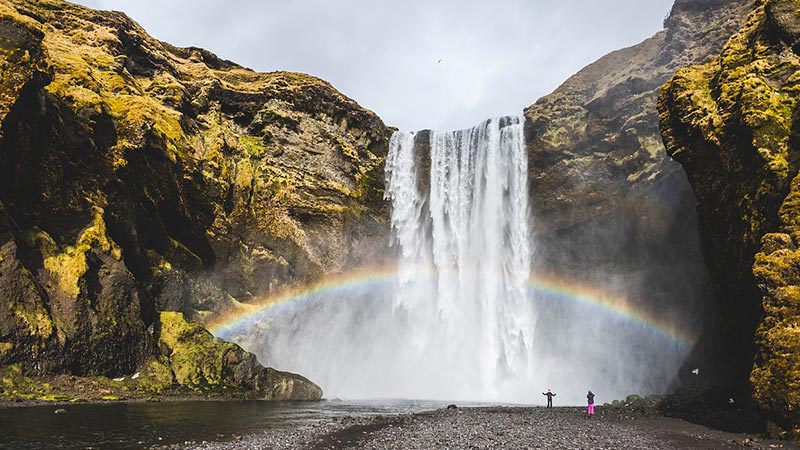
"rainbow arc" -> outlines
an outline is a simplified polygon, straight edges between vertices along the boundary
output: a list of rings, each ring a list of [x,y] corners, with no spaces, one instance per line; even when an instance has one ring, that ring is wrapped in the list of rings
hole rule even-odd
[[[216,335],[228,335],[252,323],[271,311],[290,306],[298,306],[324,298],[341,299],[350,297],[342,294],[355,290],[380,289],[390,289],[397,284],[397,270],[393,267],[378,267],[358,270],[327,277],[313,284],[290,288],[264,298],[253,304],[241,304],[237,310],[209,324],[209,329]],[[549,299],[578,303],[608,315],[632,322],[652,333],[675,342],[684,348],[690,348],[698,338],[693,332],[640,307],[623,296],[614,295],[600,289],[553,276],[534,275],[529,278],[527,285],[530,294],[534,297],[544,295]],[[436,274],[431,272],[430,278],[435,280]]]

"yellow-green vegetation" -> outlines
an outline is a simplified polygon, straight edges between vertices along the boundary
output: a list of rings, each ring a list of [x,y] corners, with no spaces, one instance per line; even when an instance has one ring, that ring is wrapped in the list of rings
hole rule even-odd
[[[760,162],[766,174],[765,183],[757,192],[758,197],[775,195],[775,191],[784,189],[790,180],[789,153],[789,139],[792,123],[792,115],[797,103],[800,86],[800,59],[794,54],[782,53],[780,58],[773,57],[776,49],[764,29],[766,20],[763,4],[750,18],[742,30],[731,38],[723,50],[720,57],[708,64],[678,70],[666,88],[674,94],[670,98],[683,113],[681,120],[691,128],[699,131],[710,144],[717,146],[737,125],[746,127],[752,134],[753,157]],[[724,162],[734,164],[736,160],[723,158]],[[733,172],[743,169],[738,167],[727,167]]]
[[[42,396],[38,397],[37,400],[53,402],[66,402],[70,401],[70,402],[74,400],[74,398],[68,395],[62,394],[49,394]]]
[[[147,393],[158,395],[162,394],[165,390],[174,387],[175,383],[175,378],[168,364],[156,358],[152,358],[146,362],[140,372],[140,376],[136,381],[135,385],[137,390]]]
[[[735,285],[728,288],[736,295],[757,287],[763,298],[740,298],[735,301],[761,303],[763,315],[755,334],[756,352],[750,378],[755,402],[790,424],[789,433],[800,435],[800,250],[800,181],[797,177],[800,160],[797,144],[799,135],[795,127],[800,97],[800,61],[795,44],[800,36],[793,35],[800,27],[800,3],[793,0],[761,0],[741,30],[728,41],[718,58],[705,65],[681,69],[663,88],[659,101],[662,132],[668,151],[685,166],[697,195],[701,212],[708,216],[706,236],[712,265],[724,271],[751,266],[756,286]],[[725,283],[750,283],[747,276],[720,272],[715,275]],[[733,305],[747,311],[753,310],[749,305]]]
[[[176,151],[185,147],[182,141],[184,134],[180,123],[181,113],[165,105],[162,96],[146,92],[145,86],[157,92],[172,91],[170,87],[182,87],[173,76],[161,73],[159,78],[135,77],[125,70],[115,50],[122,47],[118,34],[111,26],[90,23],[78,28],[47,28],[43,42],[49,53],[51,65],[54,69],[54,79],[46,88],[49,92],[67,101],[76,112],[108,113],[117,122],[119,139],[116,149],[123,150],[138,148],[142,145],[143,132],[151,130],[164,138],[168,148]],[[152,88],[157,82],[165,87],[161,90]]]
[[[152,396],[152,392],[141,392],[130,389],[137,386],[132,379],[126,377],[126,381],[118,381],[104,377],[80,377],[63,375],[45,378],[39,378],[26,375],[19,364],[8,365],[0,368],[0,400],[17,401],[64,402],[84,402],[88,399],[111,401],[118,401],[133,397],[141,397],[143,393]]]
[[[177,312],[162,312],[159,316],[159,321],[157,334],[159,347],[168,351],[169,367],[174,375],[176,383],[194,390],[202,391],[207,389],[220,387],[231,381],[225,379],[223,372],[227,356],[232,352],[242,351],[236,345],[216,338],[207,330],[199,324],[186,322],[182,313]],[[160,375],[165,379],[165,372]]]
[[[2,391],[0,398],[4,398],[8,400],[32,400],[55,401],[67,401],[72,398],[61,393],[55,390],[52,385],[32,378],[25,375],[20,364],[11,364],[13,365],[0,366],[0,387]]]
[[[30,334],[46,340],[55,330],[54,323],[43,304],[37,302],[33,304],[28,303],[22,304],[18,304],[14,303],[9,306],[13,312],[27,327]],[[31,350],[35,353],[38,349],[35,345]],[[13,343],[11,347],[6,347],[6,351],[13,349]],[[7,299],[10,303],[15,301],[12,299]]]
[[[155,332],[162,355],[149,361],[140,373],[135,385],[138,392],[149,394],[152,401],[158,401],[158,395],[168,388],[187,389],[200,393],[242,393],[248,395],[259,395],[263,398],[274,399],[319,399],[323,393],[318,386],[297,375],[280,372],[260,366],[253,355],[246,352],[236,345],[216,338],[200,324],[187,322],[180,312],[160,312]]]
[[[188,389],[200,393],[218,393],[256,395],[272,400],[289,399],[319,399],[322,395],[322,389],[300,376],[262,367],[256,360],[255,356],[246,352],[236,345],[216,338],[200,324],[187,322],[180,312],[161,312],[155,332],[161,356],[148,362],[138,378],[136,388],[140,392],[159,395],[167,388]]]
[[[2,383],[3,393],[7,396],[13,397],[29,392],[38,386],[29,378],[24,375],[21,367],[17,364],[0,367],[0,382]],[[41,392],[40,395],[46,395],[45,392]]]
[[[15,103],[21,105],[14,116],[12,146],[30,157],[20,158],[18,174],[35,171],[39,176],[13,181],[13,192],[3,197],[0,210],[23,227],[11,232],[20,254],[1,255],[0,264],[15,270],[15,284],[25,293],[2,300],[10,313],[9,335],[0,335],[0,356],[4,361],[29,356],[48,370],[67,372],[80,365],[82,373],[115,375],[139,367],[142,376],[120,383],[96,380],[111,397],[129,388],[140,394],[157,395],[172,389],[251,389],[244,375],[255,357],[169,312],[155,320],[160,355],[146,332],[140,309],[144,298],[151,304],[190,311],[193,319],[208,317],[231,306],[239,296],[254,298],[298,279],[312,279],[339,268],[340,256],[359,246],[342,238],[344,217],[371,227],[382,218],[381,179],[375,175],[383,163],[389,132],[377,116],[313,76],[284,72],[258,73],[221,59],[202,49],[178,48],[156,40],[121,13],[92,10],[60,0],[5,0],[0,5],[0,123]],[[204,270],[214,265],[242,283],[234,289],[207,279]],[[262,273],[276,274],[267,287]]]
[[[98,22],[79,5],[51,5],[52,9],[36,12],[48,22],[38,25],[44,32],[43,44],[55,76],[45,90],[67,103],[78,116],[109,115],[116,127],[116,144],[108,152],[115,169],[127,168],[127,154],[155,139],[161,141],[168,157],[192,167],[198,161],[206,189],[220,202],[230,195],[234,203],[232,210],[216,209],[223,222],[255,217],[261,232],[274,233],[310,254],[310,260],[317,260],[315,247],[301,231],[303,218],[292,217],[291,209],[313,212],[312,216],[340,215],[344,203],[367,200],[382,209],[381,196],[370,191],[379,187],[367,173],[382,165],[385,158],[368,149],[375,140],[388,140],[388,132],[374,115],[334,90],[329,84],[309,75],[285,72],[259,73],[222,61],[204,50],[177,48],[150,38],[138,25],[115,13]],[[67,252],[48,261],[63,290],[73,296],[77,290],[72,282],[82,269],[80,252]],[[236,110],[251,110],[248,122],[242,123]],[[124,52],[132,41],[137,43],[136,57]],[[320,195],[320,188],[328,189],[334,185],[337,196]],[[186,104],[195,109],[193,120],[186,120]],[[368,211],[372,204],[356,209]]]
[[[756,344],[760,350],[750,378],[756,399],[764,406],[786,417],[795,418],[800,416],[800,357],[800,323],[797,318],[800,307],[800,255],[789,236],[769,234],[764,237],[762,248],[766,251],[756,254],[753,272],[759,283],[767,289],[763,301],[764,317],[756,333]],[[800,437],[800,426],[796,426],[794,432],[796,437]]]
[[[239,144],[245,152],[245,154],[253,158],[259,158],[263,157],[266,151],[262,138],[246,135],[239,135]]]
[[[24,85],[32,80],[37,74],[46,73],[48,69],[41,59],[41,46],[39,41],[41,34],[41,25],[33,19],[19,13],[5,4],[0,4],[0,20],[3,28],[13,28],[17,30],[3,35],[8,36],[0,39],[0,122],[4,119],[10,110]]]
[[[800,86],[800,59],[793,53],[785,51],[785,45],[775,43],[766,28],[765,2],[761,2],[744,27],[729,40],[719,57],[710,63],[678,70],[662,92],[662,123],[673,121],[672,129],[679,125],[703,140],[702,144],[717,153],[725,171],[732,174],[755,171],[759,174],[756,185],[741,197],[742,221],[750,226],[745,232],[745,240],[755,243],[766,232],[767,218],[763,217],[764,205],[774,203],[777,196],[784,195],[792,176],[797,172],[797,156],[792,161],[790,144],[793,112],[796,108]],[[664,133],[665,142],[675,158],[681,158],[684,151],[692,151],[679,143],[683,138],[680,134]],[[730,141],[740,142],[748,138],[750,148],[745,152],[731,153]],[[671,115],[670,111],[681,111]]]
[[[46,250],[42,252],[45,256],[44,265],[53,277],[57,284],[60,292],[71,298],[77,298],[80,290],[78,281],[88,270],[86,255],[93,247],[101,252],[110,254],[117,260],[121,260],[121,250],[115,243],[108,238],[102,208],[95,207],[93,221],[91,225],[84,229],[77,240],[76,245],[67,247],[61,252],[52,253]]]
[[[20,322],[27,328],[27,334],[45,341],[55,332],[55,326],[42,301],[25,301],[13,295],[9,295],[0,301],[4,301],[8,309],[16,318]],[[35,286],[32,278],[32,274],[24,268],[20,268],[20,277],[19,284],[30,290],[34,290]],[[15,342],[13,339],[9,342],[4,342],[0,343],[0,357],[14,349]],[[40,349],[39,344],[35,344],[30,347],[31,356],[36,356]],[[43,233],[31,232],[30,236],[47,236]],[[53,242],[51,240],[45,242]],[[7,263],[12,263],[13,260]]]

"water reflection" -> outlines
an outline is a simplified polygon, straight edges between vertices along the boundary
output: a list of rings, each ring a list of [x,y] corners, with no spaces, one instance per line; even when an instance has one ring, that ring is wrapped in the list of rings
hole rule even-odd
[[[274,402],[258,401],[183,401],[156,403],[127,403],[72,405],[62,406],[68,413],[54,414],[55,410],[62,407],[53,405],[15,408],[0,408],[0,449],[134,449],[192,441],[226,441],[242,435],[258,433],[268,429],[299,426],[337,417],[419,412],[444,407],[442,402],[399,400],[367,401]]]

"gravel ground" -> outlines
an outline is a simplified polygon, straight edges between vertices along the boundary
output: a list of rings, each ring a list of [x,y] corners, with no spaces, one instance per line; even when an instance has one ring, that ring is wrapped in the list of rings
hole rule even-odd
[[[165,448],[176,450],[198,449],[209,450],[250,449],[267,449],[316,450],[353,448],[370,450],[417,449],[465,449],[533,449],[618,450],[625,449],[642,450],[705,449],[722,450],[750,448],[763,449],[778,448],[800,450],[800,444],[772,441],[746,435],[721,432],[679,420],[655,416],[639,415],[613,408],[600,408],[594,417],[588,418],[582,408],[460,408],[456,410],[440,410],[426,413],[368,418],[344,418],[286,430],[269,430],[261,434],[240,437],[230,442],[197,443],[190,442]]]

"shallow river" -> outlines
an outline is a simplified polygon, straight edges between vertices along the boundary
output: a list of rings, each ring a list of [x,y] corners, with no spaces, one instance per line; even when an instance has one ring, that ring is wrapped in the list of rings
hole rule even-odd
[[[447,404],[439,402],[399,400],[370,401],[271,402],[261,401],[180,401],[157,403],[124,403],[0,408],[0,449],[136,449],[192,441],[215,441],[230,440],[238,436],[256,433],[269,428],[298,426],[336,417],[408,413],[442,408]],[[67,409],[65,414],[53,414],[59,408]]]

